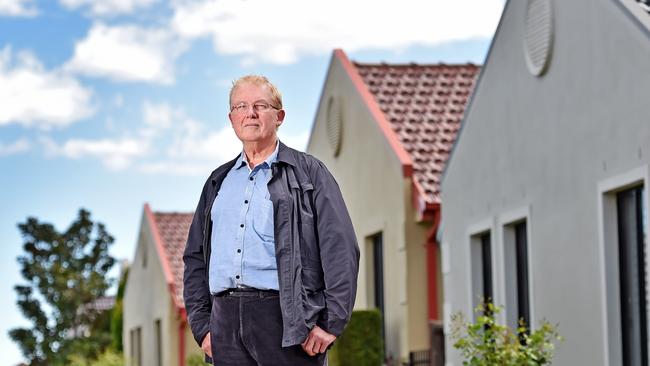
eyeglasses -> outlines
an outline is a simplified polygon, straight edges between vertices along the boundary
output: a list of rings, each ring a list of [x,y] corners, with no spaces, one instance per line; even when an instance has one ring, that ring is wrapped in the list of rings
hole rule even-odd
[[[266,102],[262,101],[257,101],[252,106],[247,103],[241,103],[231,107],[231,113],[242,114],[248,112],[251,107],[257,113],[264,112],[268,111],[272,109],[278,110],[280,109]]]

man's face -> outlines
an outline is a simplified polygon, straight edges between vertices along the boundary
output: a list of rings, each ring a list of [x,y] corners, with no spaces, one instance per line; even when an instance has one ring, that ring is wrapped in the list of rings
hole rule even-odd
[[[243,142],[273,142],[277,139],[276,130],[283,121],[285,114],[284,110],[275,109],[272,103],[271,95],[266,86],[246,83],[240,85],[234,90],[231,101],[229,117],[232,126],[239,139]],[[264,107],[270,107],[266,111]]]

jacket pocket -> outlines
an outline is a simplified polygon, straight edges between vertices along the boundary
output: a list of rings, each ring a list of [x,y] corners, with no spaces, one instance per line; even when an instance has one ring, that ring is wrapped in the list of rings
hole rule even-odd
[[[313,326],[317,321],[321,312],[325,309],[325,301],[322,283],[322,274],[317,271],[306,268],[303,268],[302,274],[303,280],[302,300],[303,306],[303,316],[306,323],[309,327]]]
[[[303,266],[302,269],[302,282],[304,289],[308,292],[318,292],[324,290],[324,283],[322,270],[318,269],[311,268]]]
[[[320,253],[315,228],[310,221],[302,221],[299,226],[300,247],[301,263],[306,269],[314,271],[321,271],[321,266]]]

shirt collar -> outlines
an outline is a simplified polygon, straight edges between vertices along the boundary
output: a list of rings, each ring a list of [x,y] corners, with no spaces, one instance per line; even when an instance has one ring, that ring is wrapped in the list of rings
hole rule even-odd
[[[274,151],[266,158],[262,164],[266,163],[268,167],[271,167],[272,163],[277,162],[278,158],[278,154],[280,142],[278,138]],[[243,149],[233,168],[235,170],[240,168],[243,166],[249,167],[249,170],[251,170],[248,163],[245,152],[244,153]]]

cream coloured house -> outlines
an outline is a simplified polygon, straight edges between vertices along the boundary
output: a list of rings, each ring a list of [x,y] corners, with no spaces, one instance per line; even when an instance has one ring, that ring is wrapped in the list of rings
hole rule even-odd
[[[193,214],[189,213],[169,213],[153,212],[147,203],[145,204],[135,254],[126,284],[123,305],[123,346],[126,364],[130,366],[184,366],[189,355],[202,353],[191,334],[182,297],[182,286],[183,268],[182,255]]]
[[[442,170],[460,125],[466,102],[473,88],[480,67],[473,65],[366,64],[351,62],[342,50],[335,50],[332,56],[308,145],[307,152],[322,160],[338,181],[354,225],[361,251],[359,282],[355,308],[359,309],[378,308],[382,312],[386,355],[387,360],[406,361],[411,352],[429,350],[434,342],[432,357],[436,365],[442,363],[442,344],[431,339],[434,328],[440,334],[442,294],[437,242],[435,236],[440,216],[439,182]]]

